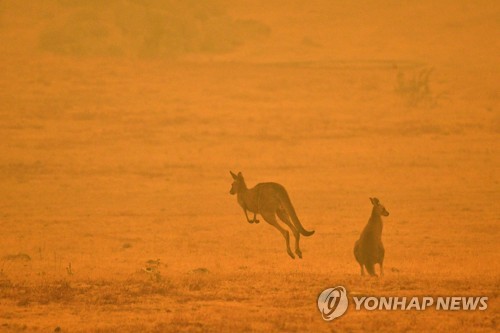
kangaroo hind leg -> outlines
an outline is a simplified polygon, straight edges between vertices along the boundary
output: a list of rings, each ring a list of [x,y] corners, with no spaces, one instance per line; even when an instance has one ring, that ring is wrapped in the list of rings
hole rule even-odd
[[[275,213],[273,212],[262,212],[261,214],[265,221],[267,222],[274,227],[279,231],[280,231],[284,238],[285,238],[287,251],[288,254],[293,260],[295,257],[290,248],[289,232],[279,225],[276,219]]]
[[[289,227],[293,234],[295,239],[295,252],[299,258],[302,258],[302,253],[299,246],[300,236],[300,234],[294,225],[292,224],[288,214],[287,214],[285,210],[281,209],[278,209],[277,212],[278,217]]]

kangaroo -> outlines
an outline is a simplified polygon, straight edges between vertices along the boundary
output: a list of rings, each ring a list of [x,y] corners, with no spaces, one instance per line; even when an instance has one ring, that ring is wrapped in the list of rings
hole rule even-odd
[[[389,213],[377,198],[370,198],[371,202],[373,205],[371,216],[367,224],[361,234],[359,240],[355,241],[354,252],[355,257],[361,268],[361,275],[364,276],[364,266],[371,276],[377,276],[375,273],[374,266],[376,263],[380,263],[380,273],[383,277],[383,263],[385,254],[385,250],[381,238],[383,226],[383,222],[381,216],[389,216]]]
[[[300,235],[309,236],[314,235],[314,230],[310,231],[304,229],[296,214],[295,210],[285,189],[282,185],[275,183],[260,183],[250,189],[247,188],[245,181],[241,172],[237,174],[229,171],[234,180],[230,192],[231,195],[237,195],[237,201],[244,211],[248,223],[259,223],[256,217],[259,213],[265,221],[277,229],[285,237],[287,253],[293,260],[295,257],[290,248],[290,241],[289,232],[277,222],[276,215],[290,228],[295,238],[295,252],[299,258],[302,258],[302,253],[299,247]],[[249,219],[247,212],[248,211],[254,214],[253,219]]]

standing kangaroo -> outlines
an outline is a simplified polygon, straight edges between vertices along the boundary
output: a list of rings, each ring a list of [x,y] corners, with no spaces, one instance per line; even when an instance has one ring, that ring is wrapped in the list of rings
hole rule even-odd
[[[370,198],[371,202],[373,205],[371,216],[367,224],[361,234],[359,240],[356,241],[354,248],[354,255],[361,268],[361,275],[364,276],[364,266],[371,276],[377,276],[375,273],[374,266],[376,263],[380,263],[380,273],[383,277],[383,263],[385,251],[381,238],[383,226],[383,222],[381,216],[388,216],[389,213],[377,198]]]
[[[237,175],[230,171],[234,181],[229,194],[236,195],[239,205],[243,208],[246,218],[249,223],[259,223],[255,215],[260,214],[265,221],[280,231],[286,242],[287,253],[293,260],[295,257],[290,248],[290,241],[289,232],[282,227],[276,219],[276,215],[290,228],[295,238],[295,252],[299,258],[302,258],[302,253],[299,246],[300,235],[311,236],[315,231],[307,231],[302,225],[298,218],[287,193],[285,189],[282,185],[275,183],[260,183],[250,189],[247,188],[245,181],[241,172]],[[254,214],[253,220],[249,220],[247,210]]]

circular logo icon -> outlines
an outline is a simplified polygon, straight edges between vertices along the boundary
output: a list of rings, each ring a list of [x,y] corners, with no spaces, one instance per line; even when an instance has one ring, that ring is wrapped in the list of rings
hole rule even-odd
[[[318,308],[322,315],[322,318],[326,321],[330,321],[343,315],[346,311],[348,306],[348,302],[347,293],[345,288],[341,286],[338,286],[333,288],[329,288],[325,290],[319,295],[317,303],[318,303]]]

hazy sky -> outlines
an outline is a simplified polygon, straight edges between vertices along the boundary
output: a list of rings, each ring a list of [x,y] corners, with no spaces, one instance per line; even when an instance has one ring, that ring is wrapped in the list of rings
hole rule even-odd
[[[496,1],[459,2],[455,1],[363,1],[359,2],[343,1],[240,1],[236,2],[211,0],[195,1],[181,1],[161,0],[145,3],[129,0],[103,2],[97,1],[51,1],[39,2],[3,1],[1,7],[0,35],[4,52],[11,54],[49,53],[76,56],[124,56],[128,57],[203,60],[270,61],[353,60],[411,60],[458,64],[462,63],[474,66],[497,66],[496,56],[500,47],[496,34],[499,30],[500,4]]]

